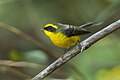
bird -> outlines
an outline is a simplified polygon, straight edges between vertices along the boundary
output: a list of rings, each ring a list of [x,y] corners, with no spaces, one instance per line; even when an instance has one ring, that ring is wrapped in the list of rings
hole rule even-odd
[[[90,26],[91,26],[97,23],[95,22],[89,22],[80,26],[70,25],[66,24],[58,23],[55,24],[51,23],[46,24],[42,30],[44,31],[44,32],[49,38],[54,45],[61,48],[65,49],[62,54],[63,55],[65,51],[77,43],[79,43],[82,36],[83,35],[90,33],[91,32],[84,28]]]

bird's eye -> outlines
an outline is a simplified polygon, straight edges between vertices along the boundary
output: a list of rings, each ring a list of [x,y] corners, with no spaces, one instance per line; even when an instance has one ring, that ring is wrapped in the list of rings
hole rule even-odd
[[[43,29],[51,32],[55,32],[56,30],[57,29],[51,26],[47,26],[49,27],[46,27]]]

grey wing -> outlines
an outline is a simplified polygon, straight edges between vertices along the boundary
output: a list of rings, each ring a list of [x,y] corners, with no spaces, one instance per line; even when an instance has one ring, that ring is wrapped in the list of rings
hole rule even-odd
[[[90,33],[89,31],[83,28],[77,27],[78,26],[69,25],[59,24],[61,25],[58,25],[62,27],[58,30],[61,31],[62,31],[62,33],[66,35],[67,37],[78,36],[76,35],[81,35],[85,34]]]

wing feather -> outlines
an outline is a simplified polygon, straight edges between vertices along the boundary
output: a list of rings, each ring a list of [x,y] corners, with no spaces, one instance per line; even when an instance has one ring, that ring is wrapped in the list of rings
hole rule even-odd
[[[89,31],[83,28],[81,28],[76,26],[70,25],[66,25],[65,23],[65,25],[60,23],[56,25],[60,26],[60,28],[56,31],[59,32],[60,31],[68,37],[76,36],[85,34],[90,33]]]

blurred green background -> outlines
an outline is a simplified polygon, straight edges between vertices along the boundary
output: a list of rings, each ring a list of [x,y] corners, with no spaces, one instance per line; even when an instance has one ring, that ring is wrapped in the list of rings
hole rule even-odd
[[[92,21],[103,22],[103,24],[99,26],[94,26],[87,29],[91,31],[91,34],[87,35],[83,37],[83,40],[91,35],[115,21],[119,19],[120,19],[120,0],[0,0],[0,79],[5,80],[26,80],[31,78],[57,59],[57,58],[61,56],[62,49],[55,47],[40,29],[43,28],[44,25],[48,23],[63,23],[76,25],[80,25]],[[47,77],[44,79],[47,80],[59,79],[66,80],[120,80],[120,45],[120,32],[119,30],[115,31],[115,32],[99,41],[92,46],[81,54],[78,55]]]

